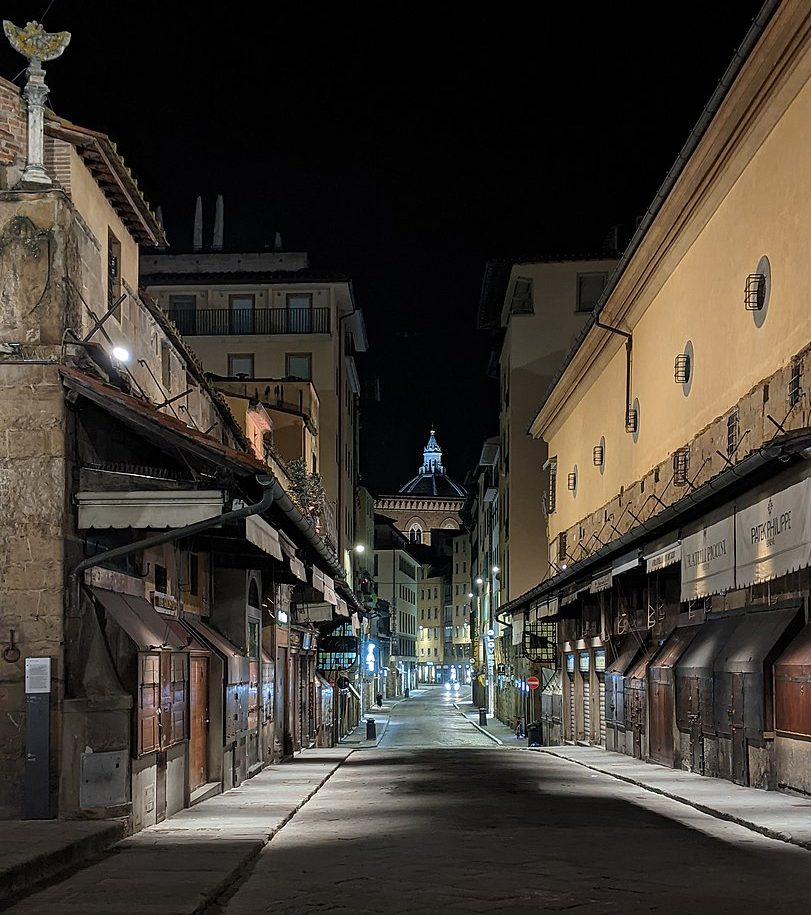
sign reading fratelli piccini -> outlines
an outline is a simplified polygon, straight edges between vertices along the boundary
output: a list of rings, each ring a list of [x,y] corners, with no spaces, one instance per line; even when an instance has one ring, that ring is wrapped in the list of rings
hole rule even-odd
[[[721,592],[734,588],[735,580],[733,537],[734,539],[734,521],[732,515],[682,539],[681,597],[683,601]]]

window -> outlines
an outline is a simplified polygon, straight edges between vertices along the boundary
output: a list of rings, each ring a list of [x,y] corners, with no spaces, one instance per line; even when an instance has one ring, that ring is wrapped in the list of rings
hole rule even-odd
[[[311,293],[288,293],[286,297],[287,317],[287,333],[312,333],[313,297]]]
[[[185,740],[188,735],[188,654],[184,652],[161,652],[161,684],[162,692],[160,725],[162,749]]]
[[[790,381],[788,387],[788,398],[789,406],[793,407],[799,404],[803,394],[802,387],[803,363],[802,359],[796,358],[792,361]]]
[[[155,592],[167,594],[168,582],[167,570],[165,566],[159,564],[155,564],[154,569]]]
[[[567,557],[567,532],[560,532],[558,536],[558,562],[564,562]]]
[[[255,330],[255,296],[251,294],[229,295],[230,328],[231,334],[253,334]]]
[[[533,314],[532,278],[516,278],[514,285],[510,309],[510,314]]]
[[[254,378],[254,354],[250,353],[248,354],[228,354],[228,376],[234,378]]]
[[[737,409],[728,416],[727,423],[727,455],[731,458],[737,449],[739,440],[739,413]]]
[[[676,450],[673,454],[673,477],[674,485],[681,486],[687,485],[689,481],[689,447],[685,447]]]
[[[138,755],[143,755],[158,750],[160,741],[159,722],[160,700],[160,655],[156,653],[139,653],[138,720],[137,751]]]
[[[577,298],[576,311],[581,312],[589,312],[594,309],[605,287],[607,279],[607,273],[588,273],[586,274],[578,274],[577,279]]]
[[[547,504],[547,514],[551,514],[555,512],[556,508],[557,463],[557,458],[550,458],[548,466],[548,475]]]
[[[194,310],[196,307],[196,295],[189,295],[185,294],[181,295],[173,295],[175,294],[169,296],[169,307],[170,311],[182,310]]]
[[[172,382],[171,371],[171,348],[167,342],[161,342],[161,381],[166,393],[170,394]]]
[[[120,297],[122,288],[121,277],[121,245],[115,235],[108,228],[108,262],[107,277],[108,309]],[[113,311],[113,316],[116,320],[121,321],[121,309],[120,305]]]
[[[258,620],[248,620],[248,646],[247,644],[248,657],[255,660],[259,658],[260,630],[260,624]]]
[[[286,356],[286,368],[285,372],[286,376],[303,380],[312,380],[312,357],[311,353],[288,353]]]

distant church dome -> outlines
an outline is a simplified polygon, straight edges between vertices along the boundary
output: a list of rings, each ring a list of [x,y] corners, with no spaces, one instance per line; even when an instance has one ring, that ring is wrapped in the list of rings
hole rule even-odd
[[[427,443],[423,451],[423,462],[417,475],[400,489],[398,493],[431,498],[465,498],[466,490],[447,476],[442,461],[442,451],[435,437],[435,431],[432,429]]]

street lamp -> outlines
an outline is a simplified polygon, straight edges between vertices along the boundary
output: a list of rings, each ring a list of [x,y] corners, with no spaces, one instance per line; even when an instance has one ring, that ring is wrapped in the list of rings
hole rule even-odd
[[[481,586],[483,583],[483,579],[480,577],[479,577],[475,580],[477,585]]]
[[[361,554],[365,552],[366,548],[364,544],[360,543],[354,546],[354,551],[359,554]]]

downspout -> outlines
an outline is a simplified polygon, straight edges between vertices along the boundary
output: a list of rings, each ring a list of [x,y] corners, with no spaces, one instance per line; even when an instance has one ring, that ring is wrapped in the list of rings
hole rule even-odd
[[[626,391],[625,404],[624,425],[627,427],[629,413],[631,409],[631,369],[632,347],[632,335],[629,333],[601,322],[598,317],[594,319],[595,326],[625,338],[626,342]]]
[[[73,606],[78,609],[79,601],[79,577],[86,570],[116,559],[159,545],[193,536],[221,524],[259,514],[269,508],[283,491],[276,477],[268,475],[257,475],[255,479],[264,492],[260,501],[229,512],[182,527],[160,533],[133,543],[102,552],[79,563],[69,572],[68,583],[69,595],[74,596]]]

